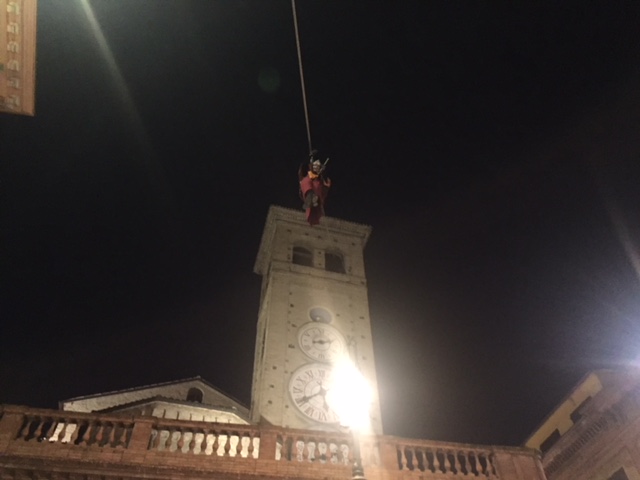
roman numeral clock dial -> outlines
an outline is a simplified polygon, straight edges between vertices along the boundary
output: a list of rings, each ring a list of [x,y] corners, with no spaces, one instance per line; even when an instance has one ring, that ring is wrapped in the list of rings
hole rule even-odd
[[[327,394],[330,388],[332,371],[329,365],[318,363],[303,366],[294,372],[289,383],[289,392],[294,404],[301,413],[308,418],[314,421],[322,423],[338,423],[339,419],[337,414],[333,411],[327,402]]]
[[[304,325],[299,329],[298,336],[298,341],[301,349],[306,355],[315,360],[323,362],[335,362],[345,351],[345,342],[343,337],[339,331],[333,327],[327,324],[318,322],[311,322]]]
[[[302,352],[317,363],[305,364],[293,373],[289,383],[289,392],[295,406],[307,418],[319,423],[338,423],[339,419],[327,402],[327,394],[331,387],[331,379],[332,371],[330,363],[335,362],[345,353],[346,345],[344,338],[337,329],[323,322],[314,321],[301,326],[298,332],[298,343]]]

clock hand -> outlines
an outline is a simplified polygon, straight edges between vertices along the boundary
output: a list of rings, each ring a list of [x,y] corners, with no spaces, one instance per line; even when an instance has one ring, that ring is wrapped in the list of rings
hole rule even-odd
[[[309,402],[310,399],[318,395],[318,393],[315,394],[310,396],[306,396],[306,395],[297,399],[296,400],[297,403],[300,404],[307,402]]]
[[[315,393],[311,395],[306,395],[297,399],[296,402],[300,404],[307,402],[311,399],[319,395],[322,395],[323,399],[327,392],[327,391],[323,388],[321,382],[320,385],[320,389]]]
[[[322,396],[323,404],[323,408],[326,412],[330,412],[330,407],[326,399],[326,396],[329,390],[324,388],[321,382],[320,383],[320,389],[318,393],[315,395],[320,395]]]

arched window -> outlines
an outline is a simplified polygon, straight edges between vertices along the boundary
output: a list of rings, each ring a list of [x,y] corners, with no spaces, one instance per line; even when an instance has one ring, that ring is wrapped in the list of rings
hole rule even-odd
[[[338,273],[345,273],[344,261],[342,255],[336,252],[325,252],[325,270]]]
[[[198,388],[191,388],[188,390],[187,397],[187,401],[199,403],[202,403],[203,399],[203,391]]]
[[[308,266],[313,266],[313,256],[311,251],[303,247],[297,246],[293,246],[293,257],[292,261],[294,264]]]

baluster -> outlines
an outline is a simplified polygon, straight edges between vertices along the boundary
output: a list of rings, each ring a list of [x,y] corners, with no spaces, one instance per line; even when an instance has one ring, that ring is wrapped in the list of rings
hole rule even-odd
[[[399,468],[401,470],[406,470],[407,468],[405,450],[404,452],[404,447],[401,445],[397,445],[396,449],[397,457]]]
[[[411,470],[419,470],[419,455],[420,451],[418,447],[413,446],[409,448],[408,457],[407,461],[409,466],[410,471]]]
[[[95,445],[93,444],[100,445],[97,440],[98,435],[102,432],[103,426],[101,422],[93,421],[88,424],[89,425],[85,436],[87,445]]]
[[[283,446],[285,457],[286,460],[291,461],[294,459],[294,450],[295,448],[294,443],[294,439],[291,437],[286,437],[285,443]]]
[[[159,450],[166,451],[170,451],[171,447],[172,437],[172,432],[171,430],[167,428],[168,429],[163,429],[161,432],[162,437],[161,440],[161,447],[163,447]]]
[[[470,453],[473,455],[475,466],[476,475],[479,476],[484,476],[485,472],[485,470],[483,462],[484,458],[482,452],[474,451]]]
[[[484,454],[479,452],[477,455],[480,466],[479,470],[487,477],[489,477],[491,473],[488,459],[487,455]]]
[[[40,421],[39,417],[28,417],[27,423],[27,427],[25,430],[24,435],[24,439],[25,441],[29,441],[34,438],[38,425]]]
[[[114,447],[127,448],[126,439],[127,424],[122,422],[117,424],[117,428],[115,428],[114,439]]]
[[[56,426],[56,421],[52,418],[46,421],[48,422],[44,424],[43,427],[47,426],[46,430],[42,431],[41,434],[41,441],[45,441],[49,440]]]
[[[453,452],[449,452],[448,456],[450,468],[450,471],[455,474],[457,474],[459,470],[456,461],[456,453],[454,450]]]
[[[225,442],[224,451],[224,456],[228,457],[229,455],[230,457],[231,445],[231,436],[228,432],[225,436],[226,444]]]
[[[440,464],[442,472],[447,473],[449,473],[448,466],[448,460],[447,455],[445,450],[441,450],[437,453],[439,453],[440,459]]]
[[[434,472],[435,472],[435,468],[433,463],[434,455],[432,450],[427,447],[423,450],[424,461],[425,471]]]
[[[169,451],[174,452],[178,450],[178,445],[181,441],[181,431],[178,429],[173,430],[169,429],[171,433],[169,438],[170,440],[170,444]]]
[[[162,429],[160,432],[160,441],[159,450],[164,451],[169,451],[169,450],[171,446],[171,436],[172,432],[168,429]]]
[[[204,453],[207,455],[211,455],[216,451],[214,448],[214,443],[216,439],[216,435],[213,433],[207,433],[205,437],[206,447],[205,445]]]
[[[196,447],[196,443],[198,444],[198,452],[200,452],[200,442],[196,442],[196,437],[201,434],[200,433],[196,431],[192,431],[191,434],[191,440],[189,443],[189,447],[188,451],[194,454],[195,454]]]
[[[220,457],[220,453],[218,451],[220,447],[220,442],[219,444],[220,438],[220,434],[217,432],[213,432],[212,454],[214,454]]]
[[[295,442],[296,454],[296,460],[300,462],[304,461],[304,451],[305,443],[303,440],[299,440]]]
[[[158,446],[157,450],[159,451],[163,451],[167,449],[167,444],[169,440],[170,434],[169,430],[163,429],[158,431]]]
[[[107,423],[103,423],[100,431],[101,435],[101,441],[97,443],[100,446],[111,446],[110,442],[110,438],[112,434],[114,425],[111,421]]]
[[[58,431],[59,437],[59,441],[64,444],[71,442],[71,436],[77,427],[75,424],[71,424],[65,420],[60,423],[61,427],[59,433]],[[76,428],[71,428],[75,426]]]
[[[252,445],[250,448],[250,452],[252,449],[252,456],[254,459],[258,459],[259,457],[260,443],[260,437],[253,437],[252,441]]]
[[[413,449],[414,455],[414,469],[421,471],[425,471],[425,458],[424,451],[418,447],[417,447]]]
[[[324,442],[319,442],[317,446],[318,446],[318,454],[320,463],[324,463],[323,464],[327,462],[327,444]]]
[[[182,446],[179,451],[183,453],[188,453],[191,451],[194,434],[191,430],[186,432],[181,432],[182,434]]]
[[[340,448],[342,456],[342,462],[345,466],[350,464],[349,457],[350,449],[348,445],[343,443]]]
[[[433,461],[434,473],[438,473],[442,472],[440,465],[440,460],[438,456],[438,452],[439,453],[437,449],[433,449]]]
[[[34,439],[38,440],[38,432],[42,425],[43,420],[40,416],[30,417],[29,425],[25,436],[25,440],[29,441]]]
[[[31,418],[25,415],[23,419],[22,423],[17,435],[17,438],[20,438],[26,441],[27,440],[26,436],[28,432],[28,427],[30,424]]]
[[[468,466],[465,455],[464,456],[464,451],[457,451],[456,454],[457,460],[457,464],[459,467],[459,473],[466,475],[469,473]]]
[[[183,429],[177,429],[174,433],[175,436],[177,440],[175,443],[176,447],[173,451],[182,452],[185,443],[184,438],[186,433],[181,430]]]
[[[82,444],[84,436],[88,426],[86,422],[81,423],[79,422],[75,424],[76,428],[73,431],[68,442],[78,445]]]
[[[121,434],[121,443],[124,448],[128,448],[131,437],[133,430],[133,424],[129,424],[127,425],[123,425],[123,430]]]
[[[234,457],[238,456],[241,446],[237,432],[231,432],[234,434],[230,435],[230,439],[229,444],[230,442],[229,455],[233,457]]]
[[[47,420],[43,418],[39,418],[38,421],[35,426],[34,432],[32,438],[34,438],[36,441],[41,442],[42,440],[42,432],[45,427],[46,421]]]
[[[252,433],[249,433],[247,437],[249,441],[247,447],[247,457],[255,458],[254,455],[255,448],[254,445],[255,438]]]
[[[200,455],[203,451],[203,450],[202,446],[205,439],[205,435],[203,431],[197,431],[193,436],[191,451],[196,455]]]
[[[407,466],[409,470],[415,470],[417,466],[417,459],[416,448],[412,446],[413,447],[407,447],[405,450],[406,458],[407,462]]]
[[[92,432],[93,425],[90,421],[86,421],[82,423],[82,427],[79,422],[78,429],[78,435],[75,444],[79,445],[83,444],[87,446],[93,443],[93,437],[95,432]]]
[[[107,429],[107,425],[100,422],[96,422],[93,426],[95,441],[96,445],[101,446],[103,446],[103,442],[105,439],[105,430]]]
[[[307,445],[308,453],[308,461],[312,463],[315,459],[315,454],[316,444],[314,441],[310,441]]]
[[[329,445],[329,453],[330,457],[329,457],[331,465],[332,464],[337,464],[338,462],[338,457],[337,453],[338,451],[338,447],[335,443],[331,442]]]
[[[249,438],[245,432],[240,439],[239,445],[238,447],[240,451],[238,452],[241,457],[243,458],[247,458],[250,452],[249,451],[251,447],[251,441],[250,436]]]
[[[441,456],[441,460],[440,464],[442,469],[444,473],[450,473],[450,468],[449,461],[446,450],[441,450],[440,452]]]
[[[218,446],[216,450],[218,456],[224,456],[225,454],[225,448],[227,440],[227,435],[223,433],[221,433],[217,435],[217,439],[216,439]]]
[[[157,429],[153,428],[151,432],[148,448],[149,450],[153,450],[157,449],[159,441],[159,434]]]
[[[473,474],[477,476],[481,475],[482,469],[480,463],[479,465],[479,460],[475,452],[470,450],[467,454],[470,465],[470,469]]]
[[[121,424],[117,423],[111,423],[111,428],[108,436],[107,445],[114,448],[120,445],[119,438],[121,431]]]

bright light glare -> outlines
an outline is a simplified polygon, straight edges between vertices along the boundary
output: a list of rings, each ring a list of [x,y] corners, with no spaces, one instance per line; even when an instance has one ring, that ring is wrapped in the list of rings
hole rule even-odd
[[[326,399],[328,403],[338,416],[342,425],[361,432],[369,432],[370,426],[369,410],[373,399],[372,390],[363,376],[353,363],[347,357],[334,364],[331,382]]]

